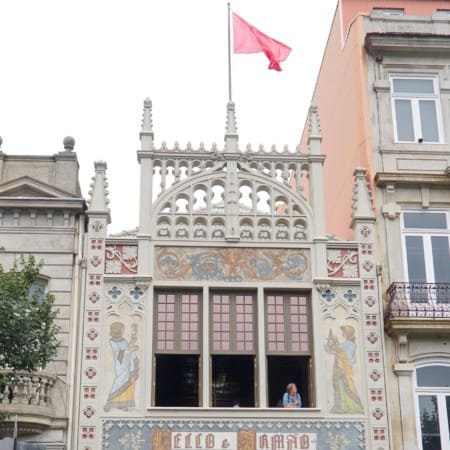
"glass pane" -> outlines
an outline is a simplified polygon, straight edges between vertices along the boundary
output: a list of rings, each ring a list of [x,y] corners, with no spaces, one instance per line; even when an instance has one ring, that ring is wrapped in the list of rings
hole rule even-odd
[[[408,278],[410,282],[426,282],[425,264],[423,242],[422,237],[418,236],[406,236],[405,238],[407,258],[408,270]]]
[[[421,427],[422,445],[423,450],[441,450],[441,446],[437,400],[436,396],[431,395],[429,396],[419,396],[419,406]]]
[[[410,100],[403,100],[395,99],[395,111],[397,126],[397,137],[399,141],[415,142],[413,123],[412,109]]]
[[[30,298],[36,295],[36,299],[39,303],[43,302],[45,297],[46,283],[42,281],[35,281],[30,287],[29,292],[29,296]]]
[[[422,137],[424,142],[439,142],[439,136],[437,119],[436,104],[436,100],[420,100],[419,103],[420,116],[422,132]]]
[[[373,10],[379,11],[383,13],[383,15],[390,16],[401,16],[404,14],[404,10],[402,9],[393,9],[377,8],[373,8]]]
[[[433,94],[434,90],[433,79],[415,79],[411,78],[399,79],[398,78],[393,80],[393,85],[394,93],[403,93],[426,94]]]
[[[417,385],[420,387],[450,387],[450,366],[445,366],[436,365],[424,367],[417,369]]]
[[[301,297],[295,296],[290,296],[290,312],[289,316],[290,320],[290,331],[291,351],[300,351],[300,347],[297,342],[303,342],[305,345],[305,350],[308,350],[308,333],[300,333],[299,323],[307,323],[307,316],[306,307],[302,306],[300,308]]]
[[[447,229],[447,222],[445,213],[434,213],[419,212],[415,213],[404,213],[404,224],[405,228],[411,228],[434,229]]]
[[[212,371],[212,406],[217,407],[255,407],[254,388],[255,377],[254,370],[254,356],[248,355],[211,355]],[[199,448],[199,446],[194,446],[194,448]],[[205,447],[212,447],[207,445]]]
[[[155,355],[156,362],[155,379],[155,406],[170,407],[195,407],[199,406],[199,357],[186,355]]]
[[[449,242],[447,236],[432,236],[431,240],[433,256],[433,260],[435,279],[436,283],[450,283],[450,261]]]

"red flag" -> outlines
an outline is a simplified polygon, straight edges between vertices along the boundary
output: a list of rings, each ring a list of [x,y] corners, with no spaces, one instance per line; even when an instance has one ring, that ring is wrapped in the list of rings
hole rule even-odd
[[[284,44],[266,35],[233,12],[233,27],[234,49],[234,53],[256,53],[263,52],[270,61],[268,68],[280,71],[282,70],[279,63],[286,60],[291,51],[291,48]]]

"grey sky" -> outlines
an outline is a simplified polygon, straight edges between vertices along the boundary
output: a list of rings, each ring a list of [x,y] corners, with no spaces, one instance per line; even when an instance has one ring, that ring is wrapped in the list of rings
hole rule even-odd
[[[164,139],[170,146],[177,140],[182,147],[190,140],[195,148],[202,140],[208,149],[215,140],[221,149],[223,141],[227,95],[227,0],[132,0],[128,1],[102,0],[53,1],[17,0],[0,4],[2,51],[0,77],[0,134],[4,142],[1,150],[8,154],[49,154],[62,151],[63,136],[74,135],[81,168],[82,193],[87,196],[94,160],[107,160],[113,223],[110,232],[133,228],[138,222],[138,187],[139,167],[136,159],[143,98],[152,98],[155,139],[158,146]],[[280,73],[267,70],[268,61],[263,54],[233,56],[233,98],[236,104],[241,148],[248,143],[294,147],[298,144],[337,0],[306,1],[302,0],[236,0],[231,2],[234,11],[263,32],[291,46],[293,50]]]

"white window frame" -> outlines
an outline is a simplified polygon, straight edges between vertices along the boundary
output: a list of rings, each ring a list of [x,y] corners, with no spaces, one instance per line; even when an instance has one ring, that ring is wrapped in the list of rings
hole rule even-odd
[[[373,8],[373,12],[374,11],[377,13],[387,16],[403,16],[404,14],[404,9],[402,8]]]
[[[444,134],[440,93],[438,81],[438,77],[434,75],[418,75],[392,74],[390,77],[391,103],[391,107],[394,130],[394,138],[396,143],[414,143],[422,145],[425,144],[440,144],[444,143]],[[419,100],[434,100],[436,107],[436,114],[438,133],[438,141],[432,141],[422,142],[422,131],[420,117]],[[395,100],[410,100],[411,104],[413,124],[414,140],[410,141],[400,140],[398,136],[398,132],[395,103]],[[394,92],[394,81],[399,79],[418,80],[431,80],[433,83],[433,94],[397,93]]]
[[[438,9],[436,10],[437,14],[445,16],[449,16],[450,19],[450,9],[446,9],[442,8],[443,9]]]
[[[422,237],[424,248],[424,256],[426,280],[423,283],[435,283],[434,266],[431,239],[431,237],[438,236],[447,236],[450,244],[450,214],[448,210],[434,210],[430,211],[416,210],[407,210],[402,211],[401,218],[402,248],[403,264],[405,269],[404,272],[404,282],[410,282],[409,275],[406,246],[406,237],[411,236]],[[447,229],[415,228],[406,228],[404,219],[406,213],[445,214],[446,216]]]
[[[433,366],[450,366],[449,362],[437,361],[433,361],[422,364],[415,367],[414,376],[414,388],[415,386],[414,397],[417,437],[419,450],[423,450],[422,441],[420,414],[419,396],[424,395],[433,395],[437,397],[438,402],[439,425],[442,450],[450,450],[450,431],[447,420],[447,413],[450,417],[450,410],[446,412],[445,397],[450,395],[450,388],[442,387],[426,387],[418,386],[417,381],[417,369]],[[446,433],[447,431],[447,436],[442,436]]]

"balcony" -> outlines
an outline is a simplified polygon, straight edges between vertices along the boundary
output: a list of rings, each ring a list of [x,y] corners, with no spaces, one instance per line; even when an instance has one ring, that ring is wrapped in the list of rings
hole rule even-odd
[[[435,284],[429,283],[403,283],[397,282],[391,284],[387,291],[389,302],[385,317],[385,322],[389,334],[399,334],[411,332],[426,334],[438,333],[443,332],[450,333],[450,283]]]
[[[12,381],[0,387],[0,411],[4,412],[9,415],[10,422],[0,422],[0,435],[11,435],[13,425],[11,421],[17,414],[19,426],[18,427],[19,435],[36,434],[41,432],[50,426],[54,417],[54,411],[52,406],[51,397],[52,390],[57,378],[41,373],[16,372]]]

